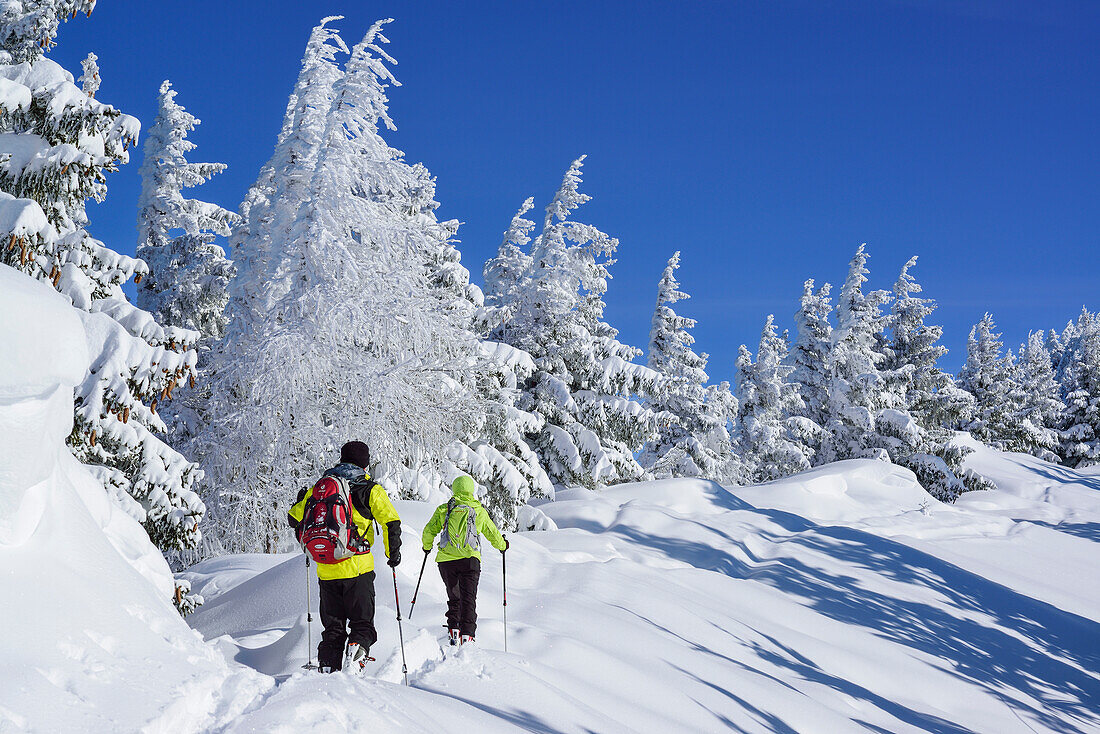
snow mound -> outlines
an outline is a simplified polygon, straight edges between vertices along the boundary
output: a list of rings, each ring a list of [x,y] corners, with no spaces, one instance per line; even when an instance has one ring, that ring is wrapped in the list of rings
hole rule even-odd
[[[0,326],[0,343],[4,344],[5,356],[0,361],[0,398],[36,395],[57,385],[72,388],[82,380],[89,363],[89,358],[80,321],[69,301],[45,284],[34,280],[7,265],[0,265],[0,313],[5,314]]]
[[[0,627],[7,632],[0,666],[0,731],[203,731],[231,719],[272,683],[250,670],[232,670],[176,613],[170,601],[174,586],[169,568],[140,526],[107,498],[101,484],[69,453],[64,444],[73,422],[73,385],[82,379],[88,364],[80,322],[71,306],[48,287],[6,267],[0,267],[0,310],[19,317],[0,320],[0,343],[16,346],[0,360],[0,599]]]
[[[759,507],[792,511],[819,522],[854,522],[873,517],[896,515],[902,512],[941,504],[927,493],[910,470],[887,462],[863,459],[833,463],[765,484],[738,489],[737,495]]]

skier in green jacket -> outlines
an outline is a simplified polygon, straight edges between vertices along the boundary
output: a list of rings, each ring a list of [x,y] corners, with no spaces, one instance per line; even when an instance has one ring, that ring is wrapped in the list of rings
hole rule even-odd
[[[508,549],[509,544],[476,497],[476,485],[471,477],[462,474],[452,482],[452,499],[437,508],[423,531],[422,543],[425,554],[429,553],[434,539],[440,534],[439,549],[435,557],[448,594],[447,626],[451,646],[475,641],[476,628],[476,598],[481,569],[480,538],[483,534],[495,548],[503,552]]]

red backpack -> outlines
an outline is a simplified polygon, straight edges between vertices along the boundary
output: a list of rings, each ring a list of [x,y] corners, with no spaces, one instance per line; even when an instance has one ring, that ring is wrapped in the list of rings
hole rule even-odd
[[[370,544],[359,533],[353,519],[350,486],[345,478],[330,475],[321,478],[312,488],[311,495],[304,508],[303,518],[298,528],[298,538],[304,550],[318,563],[333,564],[353,556],[370,552]]]

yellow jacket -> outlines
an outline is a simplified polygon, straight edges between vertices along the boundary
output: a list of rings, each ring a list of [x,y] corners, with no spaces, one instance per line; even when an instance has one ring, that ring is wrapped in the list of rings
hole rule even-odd
[[[363,469],[350,464],[342,464],[324,473],[340,476],[348,480],[351,486],[352,518],[360,535],[373,547],[375,521],[384,529],[380,532],[387,558],[400,549],[400,517],[383,487],[372,479]],[[316,563],[319,580],[325,580],[353,578],[374,571],[373,553],[364,553],[331,564]],[[292,527],[296,528],[304,516],[305,507],[312,495],[312,487],[300,493],[297,501],[288,512],[288,518]],[[362,509],[367,509],[367,514],[362,514]]]

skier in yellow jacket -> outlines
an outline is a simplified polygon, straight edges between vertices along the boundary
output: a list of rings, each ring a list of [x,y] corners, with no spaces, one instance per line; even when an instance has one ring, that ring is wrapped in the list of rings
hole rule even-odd
[[[471,477],[463,475],[453,480],[451,500],[439,506],[423,531],[422,541],[425,554],[429,553],[435,536],[441,535],[436,560],[448,594],[447,626],[451,645],[475,641],[476,623],[476,598],[481,569],[480,538],[483,534],[496,549],[505,552],[510,545],[475,496],[476,486]]]
[[[374,561],[370,548],[374,540],[374,522],[384,529],[381,534],[389,566],[396,567],[400,562],[401,529],[399,516],[383,487],[372,479],[366,470],[370,461],[369,449],[365,443],[353,441],[342,446],[339,464],[325,472],[323,477],[338,477],[347,481],[350,489],[351,517],[358,535],[353,555],[333,563],[317,563],[320,593],[320,615],[324,630],[318,649],[318,665],[324,673],[339,670],[345,666],[362,668],[369,657],[369,649],[377,640],[374,618],[375,608]],[[288,514],[288,522],[297,534],[314,490],[310,488],[301,491]]]

